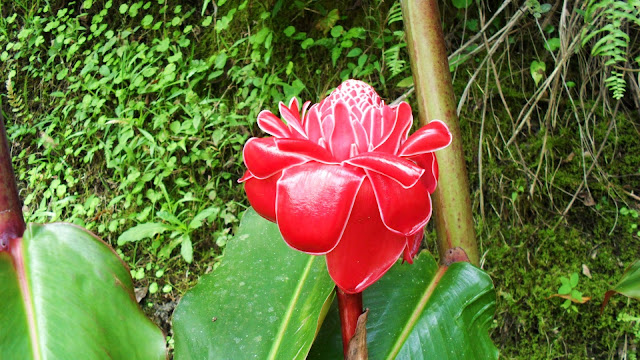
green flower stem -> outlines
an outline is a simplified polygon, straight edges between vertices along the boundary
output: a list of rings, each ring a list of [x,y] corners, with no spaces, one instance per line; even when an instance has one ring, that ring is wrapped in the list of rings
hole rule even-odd
[[[358,318],[363,312],[362,293],[350,294],[344,292],[340,288],[336,287],[338,302],[343,344],[343,352],[346,358],[348,350],[349,342],[355,334],[357,325]]]
[[[419,118],[421,126],[434,119],[442,120],[447,124],[453,136],[453,140],[450,146],[436,152],[439,168],[439,179],[437,188],[433,198],[434,216],[438,237],[439,251],[442,257],[449,249],[460,247],[464,250],[472,263],[477,265],[479,260],[470,201],[468,179],[463,151],[461,134],[456,111],[456,107],[439,12],[436,0],[402,0],[402,9],[409,53],[411,58],[411,65],[419,109]]]
[[[0,252],[8,248],[10,240],[21,237],[25,229],[25,224],[22,213],[21,204],[19,197],[11,161],[10,148],[6,133],[1,111],[0,112]]]

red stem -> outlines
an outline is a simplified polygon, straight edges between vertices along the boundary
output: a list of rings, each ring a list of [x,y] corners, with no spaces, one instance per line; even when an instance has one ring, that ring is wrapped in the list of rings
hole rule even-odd
[[[346,358],[349,342],[355,334],[358,318],[363,312],[362,293],[349,294],[336,287],[336,291],[338,299],[339,311],[341,325],[343,346],[343,352]]]
[[[8,248],[10,240],[23,236],[25,228],[25,223],[23,218],[21,202],[20,202],[16,183],[12,165],[10,149],[2,116],[2,112],[0,110],[0,252]]]

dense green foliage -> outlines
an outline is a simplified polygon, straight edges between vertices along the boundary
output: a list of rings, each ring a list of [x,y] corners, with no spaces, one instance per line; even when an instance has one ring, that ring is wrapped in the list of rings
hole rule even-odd
[[[294,96],[316,102],[343,79],[354,77],[371,83],[389,103],[404,93],[411,82],[399,2],[372,0],[338,5],[329,1],[216,1],[190,2],[155,0],[134,2],[108,0],[64,1],[21,0],[2,4],[0,22],[0,76],[5,87],[0,98],[8,129],[27,220],[41,222],[64,220],[83,225],[114,245],[132,269],[138,289],[150,288],[145,303],[149,313],[168,330],[167,316],[176,300],[202,274],[215,266],[247,203],[236,181],[243,173],[241,148],[248,137],[261,135],[254,122],[258,113]],[[635,355],[639,310],[624,297],[614,297],[601,317],[598,309],[605,292],[617,282],[625,267],[638,258],[638,190],[640,186],[640,148],[635,91],[626,91],[617,102],[606,93],[606,59],[588,57],[610,32],[593,33],[588,26],[601,25],[609,19],[606,12],[580,13],[529,0],[529,11],[521,12],[513,3],[486,25],[501,2],[441,2],[446,39],[450,49],[456,95],[462,98],[461,121],[484,269],[491,275],[497,290],[497,316],[492,336],[505,358],[609,358],[622,354]],[[564,299],[552,297],[571,274],[580,273],[576,290],[592,300],[563,309]],[[637,46],[632,40],[620,48],[637,57]],[[585,38],[584,49],[568,46],[569,40]],[[617,28],[631,39],[637,34],[627,27]],[[483,28],[486,32],[467,45],[463,45]],[[509,37],[500,37],[507,25]],[[436,251],[431,239],[426,247]]]

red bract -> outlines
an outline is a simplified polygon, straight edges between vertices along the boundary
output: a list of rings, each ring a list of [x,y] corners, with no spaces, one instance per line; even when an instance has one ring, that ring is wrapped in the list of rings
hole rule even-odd
[[[384,104],[371,86],[356,80],[347,80],[321,102],[310,107],[310,101],[303,104],[301,113],[295,97],[288,106],[279,103],[280,113],[286,124],[269,111],[262,111],[258,117],[258,126],[273,137],[249,139],[244,148],[243,157],[248,170],[240,181],[244,182],[249,201],[258,213],[269,220],[277,223],[284,239],[292,248],[314,255],[325,254],[329,273],[338,286],[348,293],[359,293],[378,279],[404,254],[404,260],[411,263],[420,246],[423,230],[431,215],[431,194],[437,185],[438,167],[433,151],[446,147],[451,141],[451,134],[443,122],[434,120],[408,137],[413,118],[410,106],[406,102],[393,107]]]

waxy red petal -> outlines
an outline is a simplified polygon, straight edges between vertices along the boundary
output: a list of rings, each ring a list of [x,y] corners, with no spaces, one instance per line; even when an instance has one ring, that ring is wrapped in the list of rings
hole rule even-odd
[[[405,157],[417,155],[435,151],[443,148],[449,145],[452,140],[452,136],[445,123],[439,120],[434,120],[421,128],[410,136],[400,149],[400,155]]]
[[[278,173],[266,179],[259,179],[252,177],[245,181],[244,185],[246,194],[251,205],[258,214],[270,221],[275,222],[276,218],[275,203],[276,205],[276,190],[277,182],[282,173]]]
[[[374,150],[378,151],[396,154],[400,148],[400,144],[406,140],[412,124],[413,118],[410,106],[407,102],[402,102],[395,108],[391,108],[387,106],[383,107],[387,111],[392,111],[395,115],[395,120],[393,129],[390,132],[388,137],[379,145]]]
[[[434,153],[427,153],[423,154],[410,157],[409,159],[417,163],[421,168],[425,169],[425,171],[421,178],[421,180],[429,193],[433,193],[437,185],[438,179],[438,164]]]
[[[413,259],[417,254],[420,248],[424,234],[424,229],[419,231],[414,235],[406,238],[407,243],[403,252],[403,260],[409,264],[413,264]]]
[[[250,138],[244,146],[243,155],[244,162],[250,172],[257,178],[264,179],[292,166],[302,164],[311,160],[310,158],[302,155],[288,152],[284,152],[279,149],[276,144],[276,138],[271,137],[267,138]]]
[[[351,144],[355,143],[355,137],[351,123],[350,110],[344,102],[338,101],[333,108],[334,128],[330,138],[330,144],[331,150],[335,158],[339,160],[343,160],[349,158],[351,146]]]
[[[340,240],[350,214],[357,193],[364,178],[364,173],[360,170],[354,168],[311,162],[306,164],[284,170],[281,178],[277,185],[276,212],[276,218],[281,234],[288,245],[295,249],[311,254],[324,254],[332,250]]]
[[[238,180],[238,183],[242,183],[248,181],[249,179],[256,178],[251,173],[250,171],[246,171],[242,177]]]
[[[344,162],[354,166],[373,171],[377,173],[385,175],[395,180],[406,188],[412,187],[419,181],[425,170],[411,161],[387,153],[369,152],[352,157]]]
[[[351,123],[353,130],[355,139],[355,143],[358,149],[358,153],[369,152],[367,134],[362,124],[358,121],[352,121]]]
[[[326,255],[327,266],[330,275],[339,288],[348,293],[355,293],[360,292],[376,281],[394,265],[406,246],[407,242],[405,236],[396,234],[388,230],[382,222],[378,213],[374,194],[370,182],[366,179],[359,190],[348,224],[337,247]]]
[[[291,137],[291,132],[287,126],[276,116],[268,110],[264,110],[259,113],[257,118],[257,122],[260,129],[269,134],[275,137],[282,138],[287,138]]]
[[[275,142],[280,151],[294,153],[305,156],[318,161],[328,163],[335,162],[335,160],[328,150],[321,146],[308,140],[298,139],[276,139]]]
[[[302,126],[299,113],[297,107],[297,100],[296,103],[296,107],[294,112],[289,108],[282,102],[279,103],[279,110],[282,117],[287,123],[287,124],[292,131],[292,135],[299,138],[306,138],[306,135]]]
[[[291,112],[294,116],[295,118],[300,119],[301,119],[299,110],[299,106],[297,98],[295,96],[290,99],[290,101],[288,107]]]
[[[430,195],[423,183],[419,181],[412,187],[407,189],[403,187],[396,181],[386,176],[367,170],[367,176],[370,180],[376,197],[382,220],[389,230],[393,231],[406,236],[410,236],[421,230],[426,224],[431,216],[432,209]]]
[[[323,136],[321,119],[317,104],[311,107],[305,119],[305,130],[307,134],[309,140],[313,142],[318,143],[320,138]]]

